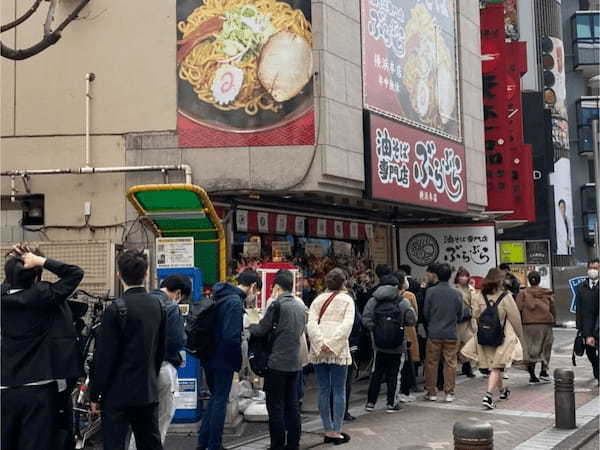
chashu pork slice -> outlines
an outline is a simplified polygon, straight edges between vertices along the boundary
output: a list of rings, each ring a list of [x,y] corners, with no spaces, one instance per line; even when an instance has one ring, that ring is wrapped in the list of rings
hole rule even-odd
[[[289,31],[280,31],[272,36],[265,45],[262,50],[258,67],[258,77],[262,85],[271,95],[278,102],[286,101],[296,96],[313,76],[313,62],[311,45],[302,37]]]

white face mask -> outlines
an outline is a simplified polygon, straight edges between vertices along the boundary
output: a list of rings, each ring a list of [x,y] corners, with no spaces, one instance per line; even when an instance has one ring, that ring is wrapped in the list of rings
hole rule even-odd
[[[407,290],[409,289],[409,285],[408,281],[405,280],[403,285],[402,288],[403,290]]]
[[[589,269],[587,273],[588,273],[588,277],[593,280],[597,280],[599,277],[599,271],[596,269]]]

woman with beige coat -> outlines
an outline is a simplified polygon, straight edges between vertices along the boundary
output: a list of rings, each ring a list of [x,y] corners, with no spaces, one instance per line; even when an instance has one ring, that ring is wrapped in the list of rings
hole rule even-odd
[[[472,338],[465,346],[461,352],[463,356],[478,362],[480,368],[491,370],[487,390],[481,404],[488,409],[494,409],[493,392],[499,390],[499,399],[504,400],[509,398],[511,391],[503,386],[502,373],[504,369],[510,367],[513,361],[521,361],[523,357],[523,351],[521,343],[523,339],[523,333],[520,314],[512,295],[504,289],[504,275],[500,270],[493,268],[488,273],[482,283],[481,293],[476,294],[473,299],[473,317],[477,320],[479,326],[482,313],[489,307],[497,308],[500,324],[503,328],[504,336],[501,345],[497,346],[479,345],[477,335]]]
[[[470,378],[474,378],[475,376],[472,369],[470,360],[461,356],[460,351],[473,336],[475,332],[474,320],[472,316],[473,306],[473,297],[474,293],[469,283],[471,279],[469,271],[461,266],[458,270],[454,281],[456,289],[461,293],[463,301],[463,320],[457,324],[457,332],[459,344],[459,351],[458,358],[462,365],[462,374]]]
[[[355,311],[355,304],[353,299],[344,289],[346,276],[343,270],[336,268],[327,273],[325,280],[327,291],[316,298],[310,306],[307,328],[308,335],[311,346],[309,354],[309,362],[314,365],[319,389],[319,409],[325,433],[325,443],[344,444],[350,440],[350,435],[341,432],[346,404],[346,380],[348,367],[352,362],[349,344],[349,338],[354,323]],[[333,394],[333,415],[331,410],[330,401]]]

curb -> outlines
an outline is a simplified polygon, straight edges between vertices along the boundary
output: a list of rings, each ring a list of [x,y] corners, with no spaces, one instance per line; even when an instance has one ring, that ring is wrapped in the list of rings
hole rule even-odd
[[[596,417],[580,428],[573,434],[556,445],[552,450],[558,450],[571,449],[575,450],[582,447],[595,438],[597,439],[599,434],[598,423],[599,416]]]

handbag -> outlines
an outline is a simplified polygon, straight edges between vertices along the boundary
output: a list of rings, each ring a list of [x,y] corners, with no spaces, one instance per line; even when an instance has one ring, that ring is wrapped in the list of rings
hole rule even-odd
[[[276,332],[280,317],[280,306],[279,302],[275,302],[272,307],[273,309],[273,315],[272,328],[266,336],[259,337],[255,335],[251,335],[248,341],[248,359],[250,367],[253,373],[260,377],[265,377],[269,370],[268,363],[272,350]]]

